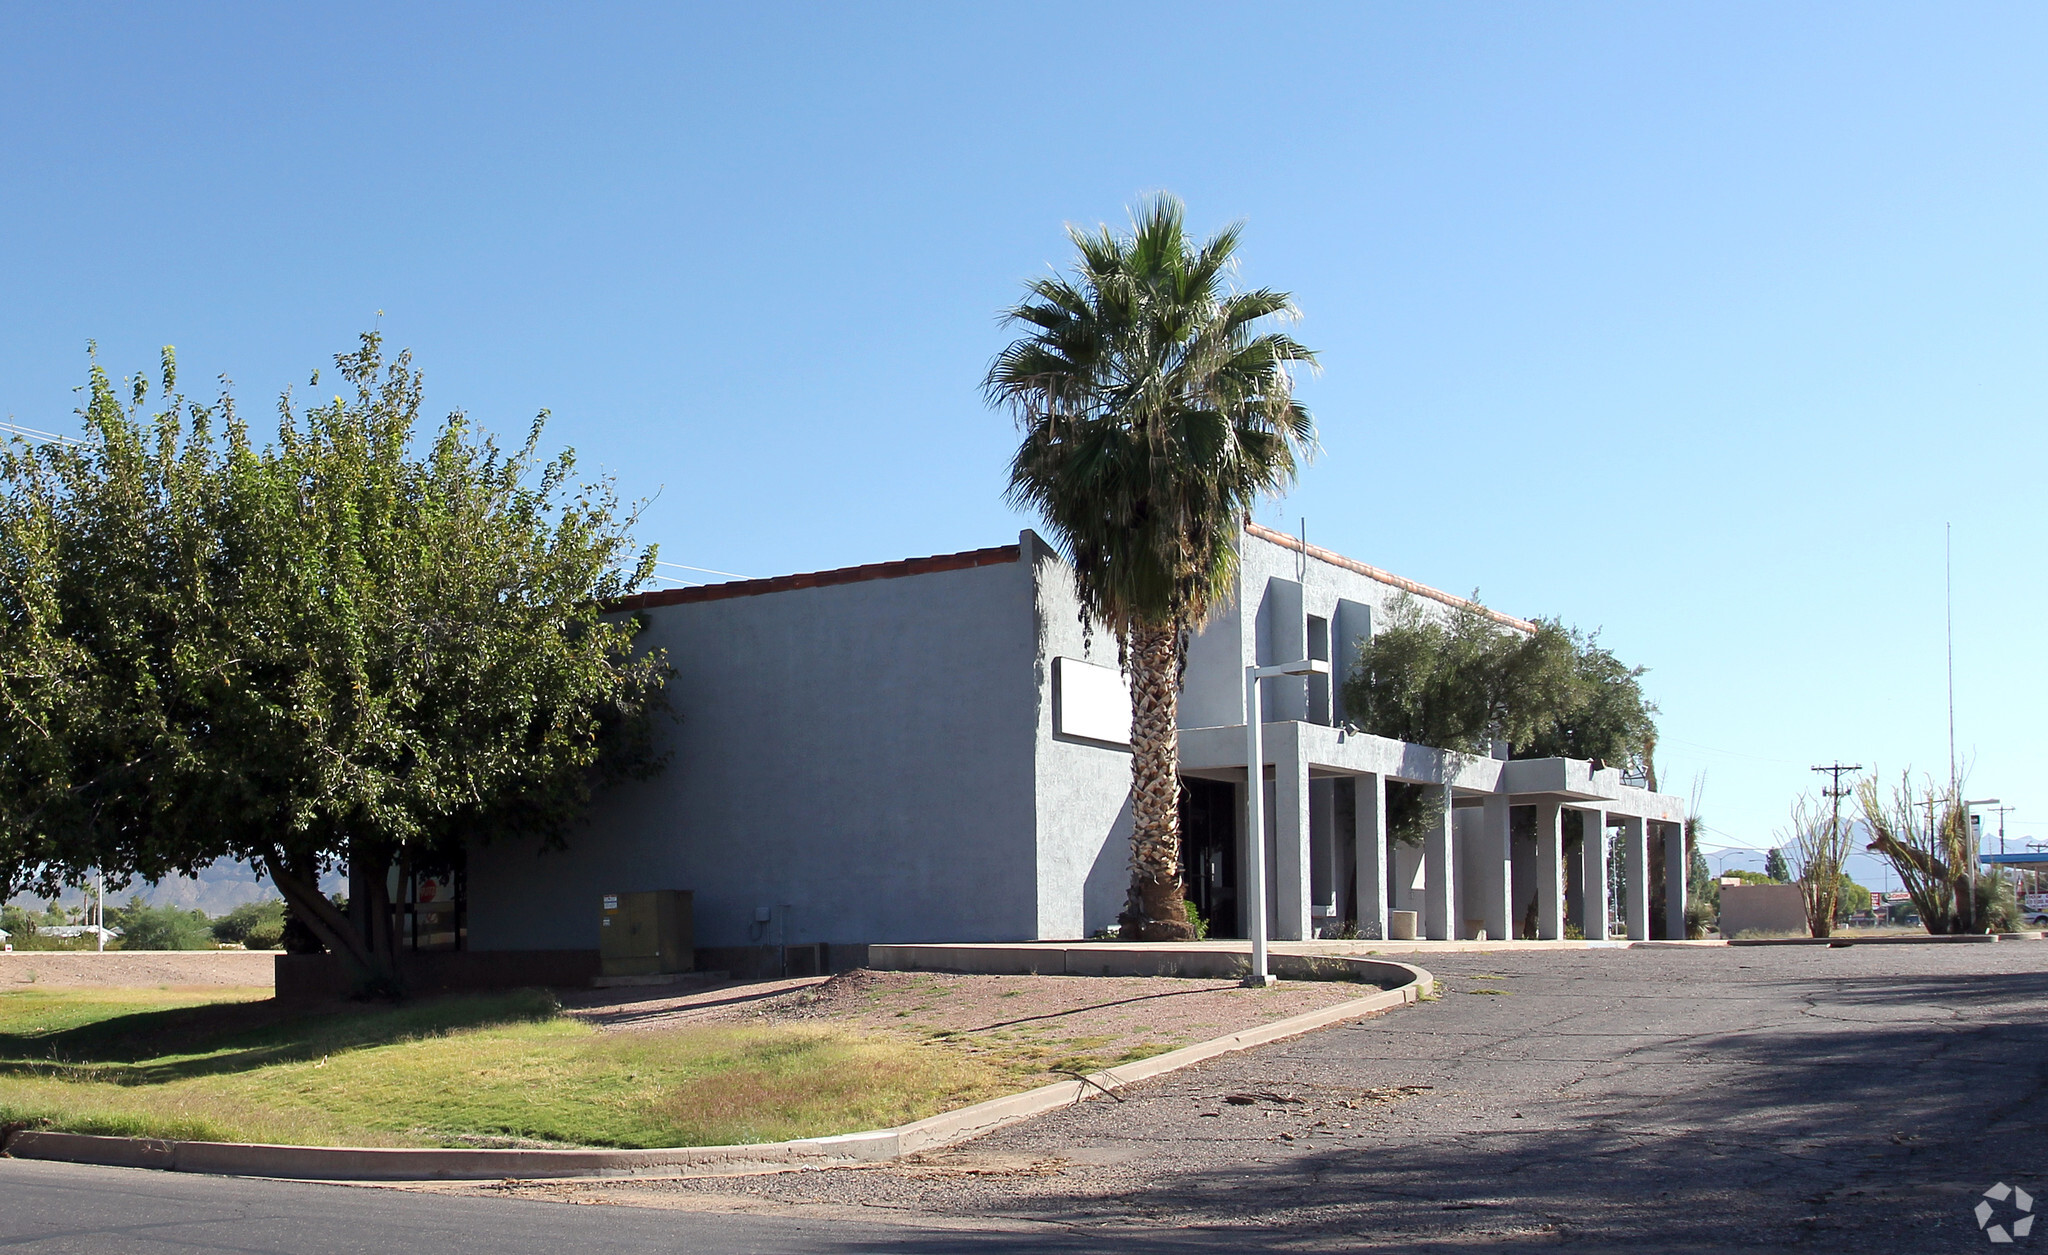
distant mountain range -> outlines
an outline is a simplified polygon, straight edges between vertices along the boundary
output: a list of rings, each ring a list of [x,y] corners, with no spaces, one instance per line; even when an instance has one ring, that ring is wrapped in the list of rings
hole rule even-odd
[[[220,916],[246,903],[276,898],[280,896],[271,883],[250,865],[224,859],[202,870],[196,878],[175,877],[154,885],[138,882],[120,891],[108,890],[109,908],[139,895],[151,905],[200,910],[211,916]],[[42,907],[48,900],[20,894],[10,902],[26,907]],[[324,886],[329,893],[341,890],[346,882],[340,875],[329,875]],[[73,907],[81,902],[81,890],[71,888],[60,899]]]

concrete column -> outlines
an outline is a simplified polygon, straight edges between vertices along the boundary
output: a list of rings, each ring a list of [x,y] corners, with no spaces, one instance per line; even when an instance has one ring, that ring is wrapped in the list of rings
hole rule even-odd
[[[1457,918],[1456,863],[1454,846],[1453,795],[1450,785],[1430,786],[1424,793],[1424,806],[1431,815],[1432,823],[1425,837],[1423,856],[1425,882],[1423,920],[1425,938],[1435,940],[1457,940],[1460,922]]]
[[[1606,941],[1611,927],[1608,912],[1607,843],[1606,813],[1600,809],[1587,809],[1582,811],[1584,823],[1581,872],[1583,907],[1581,924],[1584,937],[1588,940]]]
[[[1538,920],[1537,937],[1541,940],[1562,940],[1565,917],[1565,878],[1562,854],[1562,807],[1554,801],[1539,801],[1536,807],[1537,885]]]
[[[1307,763],[1300,752],[1299,737],[1272,737],[1275,771],[1272,800],[1275,829],[1275,865],[1276,909],[1271,936],[1276,940],[1295,941],[1310,939],[1311,873],[1311,795]]]
[[[1686,937],[1685,910],[1688,899],[1687,879],[1689,868],[1685,845],[1683,824],[1662,824],[1664,845],[1666,935],[1668,939],[1682,940]]]
[[[1633,940],[1649,940],[1649,897],[1646,823],[1641,817],[1629,816],[1622,819],[1625,887],[1625,920],[1628,939]]]
[[[1493,794],[1483,799],[1480,855],[1475,864],[1475,883],[1470,887],[1476,894],[1469,910],[1482,920],[1489,940],[1509,940],[1516,936],[1512,897],[1512,853],[1509,798],[1503,794]]]
[[[1358,931],[1362,938],[1385,939],[1389,904],[1386,804],[1386,780],[1381,774],[1357,776],[1354,833],[1356,857],[1356,901],[1358,905]]]

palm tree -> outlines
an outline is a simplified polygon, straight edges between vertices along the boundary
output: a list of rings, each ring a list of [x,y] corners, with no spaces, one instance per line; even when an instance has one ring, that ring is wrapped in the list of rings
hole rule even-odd
[[[1006,313],[1006,322],[1032,328],[995,358],[983,386],[990,401],[1013,412],[1024,435],[1011,467],[1009,500],[1036,509],[1073,564],[1082,607],[1115,636],[1132,692],[1132,882],[1122,922],[1126,939],[1173,940],[1191,937],[1179,873],[1177,699],[1187,642],[1230,594],[1237,568],[1239,530],[1259,497],[1284,491],[1316,444],[1313,418],[1292,394],[1291,363],[1314,363],[1312,351],[1264,324],[1298,315],[1288,293],[1263,289],[1237,293],[1228,284],[1241,227],[1230,226],[1196,249],[1185,234],[1181,203],[1163,195],[1140,207],[1128,235],[1067,231],[1079,254],[1074,277],[1050,276],[1027,283],[1028,298]]]

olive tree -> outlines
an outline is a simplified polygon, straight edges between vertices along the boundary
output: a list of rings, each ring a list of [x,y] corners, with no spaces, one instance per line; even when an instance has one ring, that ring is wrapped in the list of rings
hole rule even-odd
[[[388,363],[374,333],[336,360],[345,393],[306,407],[281,397],[274,441],[258,445],[228,395],[202,406],[177,393],[174,355],[164,350],[160,409],[144,414],[150,383],[138,376],[121,388],[93,361],[78,439],[9,443],[0,458],[0,889],[50,892],[103,868],[113,886],[192,872],[224,856],[257,863],[282,892],[296,923],[352,965],[364,987],[398,990],[397,938],[382,873],[401,855],[440,857],[474,839],[566,840],[592,789],[611,776],[655,770],[650,731],[667,671],[660,655],[634,650],[637,625],[601,608],[649,577],[654,551],[632,552],[631,522],[607,482],[576,483],[573,454],[539,458],[544,412],[517,451],[504,452],[458,411],[422,435],[422,379],[403,352]],[[372,895],[346,914],[318,890],[322,874],[348,864]]]

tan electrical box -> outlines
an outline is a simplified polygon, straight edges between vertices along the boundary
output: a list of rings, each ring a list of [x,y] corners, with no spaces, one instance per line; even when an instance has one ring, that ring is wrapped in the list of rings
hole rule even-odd
[[[684,889],[603,895],[601,907],[600,932],[601,973],[605,976],[630,976],[688,972],[694,969],[692,893]]]

